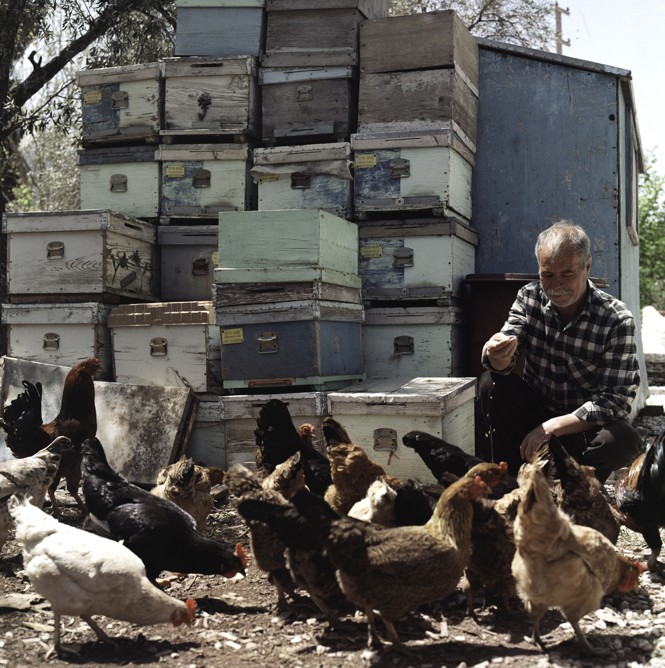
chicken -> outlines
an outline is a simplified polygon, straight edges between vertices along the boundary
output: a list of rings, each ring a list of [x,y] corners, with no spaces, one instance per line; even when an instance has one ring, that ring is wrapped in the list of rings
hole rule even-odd
[[[86,511],[85,506],[79,495],[79,486],[81,478],[81,448],[83,441],[96,435],[97,425],[95,402],[94,378],[98,376],[102,368],[98,358],[89,358],[73,366],[67,374],[64,383],[59,412],[53,420],[43,424],[41,404],[42,384],[23,381],[24,391],[3,409],[0,426],[7,433],[6,444],[16,458],[33,455],[59,436],[67,436],[72,442],[73,447],[70,451],[62,454],[58,470],[48,491],[54,515],[60,514],[54,492],[63,476],[66,481],[66,487],[82,511]]]
[[[525,487],[514,526],[515,550],[512,567],[518,594],[524,603],[533,625],[533,641],[544,650],[545,646],[540,636],[539,625],[542,617],[549,608],[559,608],[573,628],[580,644],[589,652],[594,651],[579,626],[579,620],[585,615],[599,608],[603,596],[617,589],[623,593],[636,588],[643,566],[625,558],[609,540],[595,529],[574,524],[567,515],[557,508],[545,475],[539,467],[532,467],[525,476]]]
[[[303,438],[295,427],[287,406],[282,400],[272,398],[261,407],[255,432],[257,446],[256,459],[257,470],[266,475],[272,472],[276,466],[297,452],[301,452],[306,483],[311,492],[322,496],[331,483],[330,464],[326,456],[314,448],[308,437]]]
[[[438,501],[445,487],[438,485],[424,485],[414,480],[407,480],[396,490],[395,507],[395,521],[398,526],[425,524],[431,517]]]
[[[109,466],[102,444],[95,438],[86,440],[83,445],[83,475],[82,490],[89,513],[86,529],[123,542],[126,547],[139,556],[145,565],[148,578],[154,582],[163,570],[182,573],[220,574],[228,578],[244,573],[247,566],[247,558],[241,544],[237,543],[234,550],[221,542],[209,538],[197,530],[195,520],[190,515],[168,499],[163,499],[129,482]]]
[[[322,427],[325,441],[327,446],[339,444],[353,443],[353,440],[351,439],[343,425],[330,416],[326,416],[323,420]]]
[[[166,594],[149,581],[142,561],[123,545],[62,523],[31,504],[24,496],[21,500],[15,495],[9,499],[9,511],[16,525],[16,540],[22,549],[25,570],[35,591],[50,602],[55,617],[53,642],[45,657],[68,652],[60,643],[60,616],[65,615],[80,616],[92,629],[100,640],[110,642],[110,639],[93,619],[91,615],[101,615],[140,625],[171,623],[175,626],[193,621],[197,604],[191,599],[183,602]]]
[[[155,487],[150,492],[161,498],[169,499],[190,514],[195,519],[198,530],[203,531],[206,526],[207,517],[214,507],[214,500],[211,494],[211,481],[210,476],[206,468],[195,464],[192,459],[182,457],[180,460],[161,469],[158,475]]]
[[[395,489],[402,485],[402,481],[386,473],[382,466],[370,458],[361,446],[350,443],[344,444],[339,443],[327,446],[327,452],[330,463],[332,483],[324,494],[324,498],[333,510],[339,514],[347,514],[355,503],[359,501],[365,496],[370,485],[376,480],[382,480]]]
[[[316,434],[315,426],[310,423],[304,423],[299,426],[297,430],[299,435],[310,447],[314,447],[314,441]]]
[[[432,474],[438,482],[445,485],[450,482],[449,473],[460,478],[470,469],[484,460],[465,452],[459,447],[449,443],[442,439],[426,432],[414,430],[409,432],[402,437],[402,441],[405,446],[416,451]],[[502,483],[493,488],[492,497],[497,498],[518,486],[516,480],[510,476],[506,476]]]
[[[549,450],[559,479],[554,488],[555,495],[558,507],[563,511],[577,524],[594,528],[599,531],[615,545],[619,536],[620,526],[612,511],[609,499],[605,491],[604,487],[596,477],[592,467],[579,464],[574,458],[570,456],[556,436],[552,436],[549,441]]]
[[[21,493],[27,495],[35,506],[41,508],[44,502],[47,491],[56,475],[62,454],[71,449],[71,442],[67,437],[59,436],[43,449],[31,456],[16,460],[11,460],[0,462],[0,551],[3,547],[13,526],[13,524],[8,508],[8,500],[12,494]]]
[[[268,579],[275,588],[278,596],[277,605],[278,610],[286,608],[288,604],[287,596],[296,602],[299,598],[296,592],[296,585],[288,569],[284,555],[285,545],[264,521],[251,520],[246,522],[250,531],[250,547],[256,566],[268,575]],[[273,489],[264,489],[262,482],[257,475],[241,464],[236,464],[226,471],[225,480],[231,494],[236,497],[237,504],[248,499],[265,501],[283,507],[287,507],[291,505],[280,492]]]
[[[279,493],[286,499],[292,498],[296,491],[305,487],[305,479],[301,453],[297,452],[279,465],[266,477],[261,480],[261,485],[264,490],[271,490]]]
[[[385,480],[375,480],[369,487],[365,497],[354,504],[347,514],[354,518],[384,526],[393,526],[397,525],[395,508],[397,493]]]
[[[238,511],[250,525],[257,523],[267,526],[284,545],[284,556],[287,567],[295,585],[307,591],[321,612],[326,616],[330,625],[334,627],[339,624],[339,612],[349,607],[349,603],[341,590],[336,578],[336,570],[324,553],[324,548],[316,532],[294,507],[281,505],[257,499],[245,498],[238,505]]]
[[[405,650],[393,623],[407,612],[423,604],[441,599],[455,590],[470,557],[471,545],[472,500],[490,492],[480,477],[460,479],[443,492],[432,517],[424,526],[380,527],[347,517],[340,517],[321,499],[304,491],[298,492],[293,500],[295,506],[319,535],[325,546],[327,556],[337,569],[337,576],[341,589],[348,599],[366,613],[368,624],[368,646],[373,647],[381,642],[376,630],[375,617],[382,618],[394,647],[401,652]]]
[[[662,565],[658,560],[662,546],[660,528],[665,526],[665,429],[650,442],[645,452],[638,455],[626,472],[619,476],[615,483],[615,495],[618,518],[627,528],[642,534],[651,552],[647,560],[647,567],[649,571],[662,574],[664,570]]]

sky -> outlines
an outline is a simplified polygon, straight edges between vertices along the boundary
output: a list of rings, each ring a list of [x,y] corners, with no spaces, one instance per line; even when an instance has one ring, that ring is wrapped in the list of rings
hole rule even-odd
[[[559,0],[559,7],[569,10],[569,15],[562,15],[562,39],[570,41],[570,46],[561,46],[563,55],[628,70],[632,73],[633,92],[642,147],[645,154],[651,150],[656,159],[656,171],[665,176],[665,124],[662,119],[665,100],[665,72],[661,46],[665,29],[665,0]]]

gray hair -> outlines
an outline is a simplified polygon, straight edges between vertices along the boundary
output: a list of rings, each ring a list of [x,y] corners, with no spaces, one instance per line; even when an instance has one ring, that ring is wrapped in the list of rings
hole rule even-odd
[[[590,246],[590,240],[583,228],[567,220],[560,220],[540,233],[535,244],[535,251],[536,259],[540,264],[540,254],[544,252],[553,259],[557,259],[564,253],[572,252],[581,256],[583,267],[591,257]]]

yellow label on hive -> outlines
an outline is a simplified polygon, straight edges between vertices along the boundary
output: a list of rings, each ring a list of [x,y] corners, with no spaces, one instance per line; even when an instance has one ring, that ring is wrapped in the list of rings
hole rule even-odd
[[[87,104],[97,104],[102,101],[102,92],[99,90],[92,90],[90,91],[86,91],[83,95],[83,102]]]
[[[242,328],[234,328],[230,329],[223,329],[221,332],[221,341],[223,345],[226,345],[242,343],[244,342],[244,336]]]
[[[166,163],[164,169],[164,173],[167,178],[180,178],[184,177],[185,173],[185,167],[184,163],[180,162],[172,162],[170,163]]]
[[[270,182],[278,181],[280,177],[279,176],[278,174],[261,174],[259,177],[259,183]]]
[[[360,253],[362,258],[379,258],[383,256],[383,248],[382,244],[378,243],[369,243],[361,246]]]
[[[212,253],[211,258],[212,263],[214,266],[218,266],[219,257],[219,253],[220,252],[216,251]]]
[[[359,169],[363,169],[374,168],[377,164],[377,159],[375,154],[357,154],[355,158],[355,168]]]

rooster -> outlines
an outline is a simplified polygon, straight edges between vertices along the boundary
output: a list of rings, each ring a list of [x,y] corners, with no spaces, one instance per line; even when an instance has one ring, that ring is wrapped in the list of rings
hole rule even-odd
[[[171,622],[174,626],[193,621],[196,608],[195,602],[191,598],[184,602],[167,595],[148,580],[143,562],[128,549],[120,544],[59,522],[30,503],[27,498],[12,496],[9,501],[9,511],[16,525],[16,539],[22,550],[25,569],[34,590],[50,602],[55,618],[53,642],[46,654],[46,659],[55,654],[77,653],[62,646],[60,640],[60,618],[63,614],[80,616],[92,629],[100,640],[111,642],[110,638],[91,617],[97,614],[141,625],[148,625]]]
[[[89,358],[73,366],[65,377],[59,412],[51,422],[43,423],[41,402],[43,389],[41,383],[22,382],[25,389],[4,409],[0,418],[0,426],[6,433],[6,444],[16,458],[22,458],[33,455],[53,441],[57,436],[66,436],[72,441],[72,449],[62,454],[58,469],[48,491],[54,515],[59,516],[59,510],[55,495],[55,491],[62,477],[66,479],[66,488],[82,511],[86,512],[85,505],[79,495],[79,486],[81,478],[81,447],[84,440],[96,436],[97,426],[94,380],[102,370],[100,361],[95,358]]]
[[[229,578],[244,572],[247,565],[247,558],[241,543],[236,544],[234,551],[229,547],[200,533],[192,516],[167,499],[163,499],[129,482],[110,467],[102,445],[97,438],[85,440],[83,447],[83,475],[82,490],[90,516],[83,528],[119,541],[140,557],[145,565],[148,578],[154,582],[162,570],[183,573],[219,574]]]
[[[642,534],[651,552],[647,560],[647,567],[649,571],[663,574],[663,566],[658,560],[662,546],[660,528],[665,526],[665,429],[651,441],[646,451],[638,456],[627,470],[616,480],[615,487],[616,508],[619,521],[629,529]]]
[[[625,558],[610,541],[597,530],[574,524],[567,515],[557,508],[544,472],[539,467],[532,467],[525,475],[523,496],[520,502],[514,527],[515,553],[512,563],[512,570],[518,594],[524,603],[533,625],[533,642],[545,650],[539,629],[541,617],[549,608],[559,608],[573,628],[580,644],[590,653],[595,653],[579,626],[579,620],[585,615],[598,609],[603,596],[617,589],[622,592],[632,591],[637,587],[643,566]]]
[[[472,500],[490,492],[487,486],[479,477],[459,479],[444,491],[430,520],[423,526],[379,527],[352,518],[339,516],[321,499],[304,491],[298,492],[293,499],[294,505],[320,537],[326,549],[326,555],[337,569],[337,578],[343,592],[349,600],[365,612],[368,623],[368,646],[373,647],[382,643],[376,631],[375,617],[382,619],[395,649],[406,652],[393,623],[410,610],[445,597],[455,591],[471,553]]]

